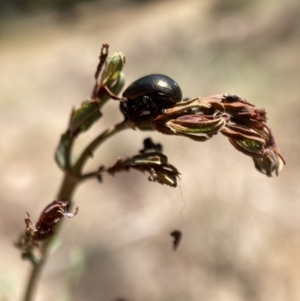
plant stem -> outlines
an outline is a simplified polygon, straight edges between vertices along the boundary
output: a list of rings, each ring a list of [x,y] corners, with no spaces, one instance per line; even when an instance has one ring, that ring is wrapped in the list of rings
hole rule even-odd
[[[95,138],[85,149],[79,158],[77,162],[74,167],[74,172],[75,170],[76,175],[80,175],[84,165],[88,158],[92,156],[95,149],[99,147],[102,143],[110,137],[123,130],[131,127],[131,125],[129,121],[122,121],[122,122],[105,131]]]
[[[70,205],[72,208],[72,197],[78,185],[84,178],[80,178],[80,174],[85,163],[97,147],[98,147],[106,140],[110,137],[119,132],[125,129],[130,127],[130,122],[124,121],[105,131],[97,137],[88,145],[79,158],[74,168],[70,171],[66,171],[60,188],[58,193],[57,198],[65,199],[70,201]],[[55,226],[55,234],[42,244],[40,249],[41,253],[41,259],[39,264],[33,264],[31,270],[27,285],[23,300],[26,301],[33,301],[33,296],[35,291],[44,265],[47,259],[53,242],[62,228],[63,222],[60,222],[56,228]]]
[[[32,267],[28,281],[23,301],[30,301],[33,299],[33,295],[36,289],[41,272],[44,265],[47,259],[50,249],[52,243],[58,234],[61,228],[63,223],[61,221],[55,229],[55,235],[54,235],[46,241],[44,243],[40,248],[41,254],[41,260],[39,264],[32,265]],[[79,182],[73,177],[66,173],[65,173],[63,181],[60,189],[57,196],[58,198],[71,200],[74,192]]]

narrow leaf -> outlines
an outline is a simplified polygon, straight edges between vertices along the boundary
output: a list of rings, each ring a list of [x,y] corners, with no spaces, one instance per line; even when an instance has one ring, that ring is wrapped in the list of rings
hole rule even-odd
[[[70,124],[69,127],[70,132],[74,135],[76,135],[81,132],[83,132],[89,129],[102,115],[99,109],[98,102],[89,100],[83,103],[81,107],[74,112],[71,118]]]
[[[72,140],[72,138],[69,132],[67,132],[62,135],[58,146],[55,153],[55,160],[59,167],[63,170],[67,169],[66,168],[67,162],[67,158],[69,157],[69,153],[68,155],[71,146]]]

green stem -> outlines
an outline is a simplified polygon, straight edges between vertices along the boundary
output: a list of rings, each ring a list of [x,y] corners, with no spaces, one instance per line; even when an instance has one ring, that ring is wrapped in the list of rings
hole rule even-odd
[[[41,254],[41,260],[39,264],[32,265],[32,267],[28,281],[23,301],[30,301],[33,299],[33,295],[36,289],[41,272],[49,254],[50,248],[54,240],[58,234],[61,228],[63,223],[58,223],[59,226],[55,228],[55,235],[54,235],[46,241],[44,243],[40,248]],[[79,183],[74,177],[70,176],[66,173],[63,180],[62,184],[57,196],[59,198],[71,200],[76,188]]]
[[[87,160],[95,150],[99,146],[110,137],[119,132],[125,129],[130,127],[130,122],[124,121],[105,131],[91,142],[82,153],[72,171],[66,171],[62,184],[58,193],[57,198],[65,199],[70,200],[70,204],[72,208],[72,198],[75,191],[78,185],[85,178],[80,178],[80,174],[84,165]],[[33,264],[28,281],[23,301],[32,301],[43,267],[45,264],[47,259],[53,242],[62,228],[63,222],[60,222],[56,228],[55,226],[55,234],[42,244],[40,249],[41,253],[41,260],[39,264]]]
[[[89,157],[91,157],[96,148],[97,148],[105,141],[110,137],[123,130],[131,127],[131,125],[129,121],[122,121],[122,122],[105,131],[102,133],[91,142],[85,149],[79,158],[77,162],[74,167],[74,170],[76,175],[80,175],[84,165]]]

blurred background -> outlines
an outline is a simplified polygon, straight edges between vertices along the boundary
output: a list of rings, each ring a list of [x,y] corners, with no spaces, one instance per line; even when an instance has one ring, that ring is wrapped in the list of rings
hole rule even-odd
[[[288,164],[278,178],[267,178],[256,170],[251,159],[236,151],[224,136],[219,135],[204,143],[197,143],[185,138],[163,136],[157,133],[128,130],[109,140],[89,161],[87,171],[102,165],[112,165],[118,157],[129,157],[141,150],[143,138],[151,136],[155,142],[163,142],[164,152],[181,173],[180,187],[175,189],[146,181],[148,177],[135,171],[105,178],[102,185],[93,179],[78,188],[75,198],[80,213],[64,225],[59,249],[49,259],[38,288],[36,300],[89,300],[114,301],[123,299],[130,301],[191,301],[208,300],[213,301],[300,300],[300,187],[298,183],[300,174],[299,112],[300,79],[300,2],[295,0],[277,1],[272,0],[134,1],[25,0],[11,1],[1,0],[0,5],[0,154],[1,181],[0,224],[1,245],[0,252],[0,301],[21,300],[31,264],[21,260],[20,252],[12,245],[24,227],[25,210],[35,222],[43,208],[55,198],[63,175],[52,159],[60,136],[66,127],[71,109],[89,97],[94,83],[93,77],[102,43],[110,43],[110,52],[123,51],[126,56],[125,74],[127,84],[144,75],[158,73],[169,75],[179,83],[185,97],[230,93],[238,94],[268,112],[269,123]],[[76,154],[98,133],[121,120],[118,103],[111,100],[103,110],[104,117],[86,134],[81,136],[75,148]],[[176,252],[172,250],[171,230],[182,230],[183,238]]]

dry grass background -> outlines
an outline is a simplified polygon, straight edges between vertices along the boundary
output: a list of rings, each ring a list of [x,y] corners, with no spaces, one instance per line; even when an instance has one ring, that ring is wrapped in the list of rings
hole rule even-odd
[[[71,108],[89,96],[93,83],[93,76],[101,44],[108,41],[112,51],[124,51],[127,59],[125,71],[128,84],[142,75],[159,72],[171,76],[179,83],[185,96],[205,96],[218,93],[236,93],[267,110],[270,124],[288,164],[278,178],[267,178],[256,171],[251,160],[234,150],[225,137],[218,136],[205,143],[196,143],[187,139],[164,136],[154,133],[127,131],[110,140],[90,160],[88,168],[111,163],[119,156],[125,157],[135,154],[141,147],[142,140],[150,135],[157,141],[162,142],[169,159],[182,173],[180,188],[174,189],[150,183],[142,174],[132,172],[105,179],[102,185],[93,180],[81,186],[75,195],[76,203],[80,209],[78,216],[66,223],[60,248],[50,259],[43,274],[36,300],[98,300],[112,301],[120,297],[135,301],[179,301],[300,300],[300,242],[299,135],[300,17],[300,1],[252,0],[239,5],[234,1],[147,1],[143,4],[114,1],[79,6],[68,16],[51,12],[17,18],[3,22],[0,33],[0,153],[1,182],[0,223],[1,246],[0,251],[0,300],[20,300],[30,263],[21,261],[19,251],[12,246],[23,226],[23,218],[28,210],[35,221],[44,206],[54,198],[62,176],[52,157],[59,137],[65,128]],[[121,118],[117,103],[112,101],[104,110],[104,118],[86,135],[80,138],[77,151],[98,133]],[[183,240],[177,251],[173,253],[170,232],[176,228],[183,232]]]

